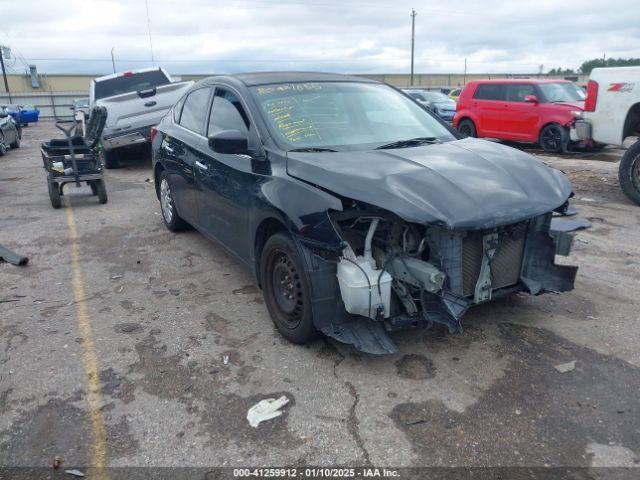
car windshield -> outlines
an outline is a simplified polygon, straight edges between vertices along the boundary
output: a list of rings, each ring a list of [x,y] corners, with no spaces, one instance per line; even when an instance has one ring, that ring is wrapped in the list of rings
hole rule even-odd
[[[256,86],[251,89],[272,134],[292,149],[329,148],[335,150],[365,150],[401,141],[416,139],[433,139],[439,141],[448,141],[456,139],[448,129],[422,108],[394,89],[386,85],[354,82],[306,82]]]
[[[95,82],[95,99],[98,100],[104,98],[131,92],[146,90],[163,85],[171,83],[166,75],[160,70],[155,70],[143,72],[127,74],[106,80],[103,80]]]
[[[547,103],[548,102],[581,102],[585,100],[585,92],[577,85],[573,83],[542,83],[538,85]]]
[[[436,103],[441,102],[449,102],[450,98],[442,93],[438,92],[428,91],[423,93],[424,96],[426,100],[432,102]]]

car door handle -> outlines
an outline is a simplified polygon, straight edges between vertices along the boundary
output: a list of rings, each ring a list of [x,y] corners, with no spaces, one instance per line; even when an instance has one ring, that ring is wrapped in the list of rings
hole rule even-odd
[[[195,161],[195,166],[201,169],[202,170],[208,170],[208,166],[198,161]]]

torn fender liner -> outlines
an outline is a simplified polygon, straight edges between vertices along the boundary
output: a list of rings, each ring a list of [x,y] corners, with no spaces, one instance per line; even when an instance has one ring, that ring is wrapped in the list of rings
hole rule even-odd
[[[562,172],[548,167],[529,154],[491,142],[473,139],[455,141],[403,149],[313,153],[289,152],[287,158],[287,172],[292,176],[345,197],[361,201],[394,213],[409,222],[442,225],[450,229],[479,229],[514,223],[554,210],[565,203],[571,194],[571,184]]]
[[[355,348],[366,353],[375,354],[392,354],[398,352],[398,348],[393,342],[387,334],[382,323],[373,321],[365,317],[354,316],[346,322],[336,325],[332,328],[322,329],[323,333],[344,343],[353,344]]]
[[[573,290],[578,267],[574,266],[556,265],[554,261],[557,247],[549,228],[551,223],[551,213],[534,218],[527,237],[527,247],[523,260],[521,279],[530,293],[535,295],[545,292],[561,292]]]
[[[382,323],[378,323],[366,318],[347,314],[340,293],[336,275],[337,271],[336,263],[313,253],[312,249],[301,237],[294,237],[305,264],[311,291],[313,316],[315,327],[326,335],[348,344],[353,344],[357,349],[367,353],[376,354],[385,354],[396,353],[398,349],[386,332]]]

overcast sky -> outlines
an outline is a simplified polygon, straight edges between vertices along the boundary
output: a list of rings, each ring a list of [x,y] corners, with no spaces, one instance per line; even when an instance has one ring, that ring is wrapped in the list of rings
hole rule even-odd
[[[577,68],[584,60],[596,57],[640,57],[640,11],[637,0],[539,0],[534,2],[493,0],[482,1],[328,0],[148,0],[150,16],[150,29],[155,63],[174,73],[216,73],[262,70],[318,70],[357,73],[406,73],[410,67],[411,8],[416,9],[416,72],[462,73],[466,56],[470,73],[537,72],[541,64],[546,71],[554,67]],[[40,73],[109,73],[111,69],[110,53],[113,46],[118,71],[152,65],[146,15],[145,0],[90,1],[84,0],[0,0],[0,44],[9,45],[17,59],[8,61],[11,71],[23,73],[27,64],[36,64]]]

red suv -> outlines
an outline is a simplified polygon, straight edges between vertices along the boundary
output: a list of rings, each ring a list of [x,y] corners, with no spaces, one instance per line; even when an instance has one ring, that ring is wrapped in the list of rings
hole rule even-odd
[[[558,80],[511,80],[488,80],[472,81],[466,84],[459,98],[453,124],[463,135],[477,137],[485,137],[524,142],[537,142],[545,151],[559,153],[567,150],[570,143],[570,128],[577,112],[584,109],[585,92],[573,82]]]

